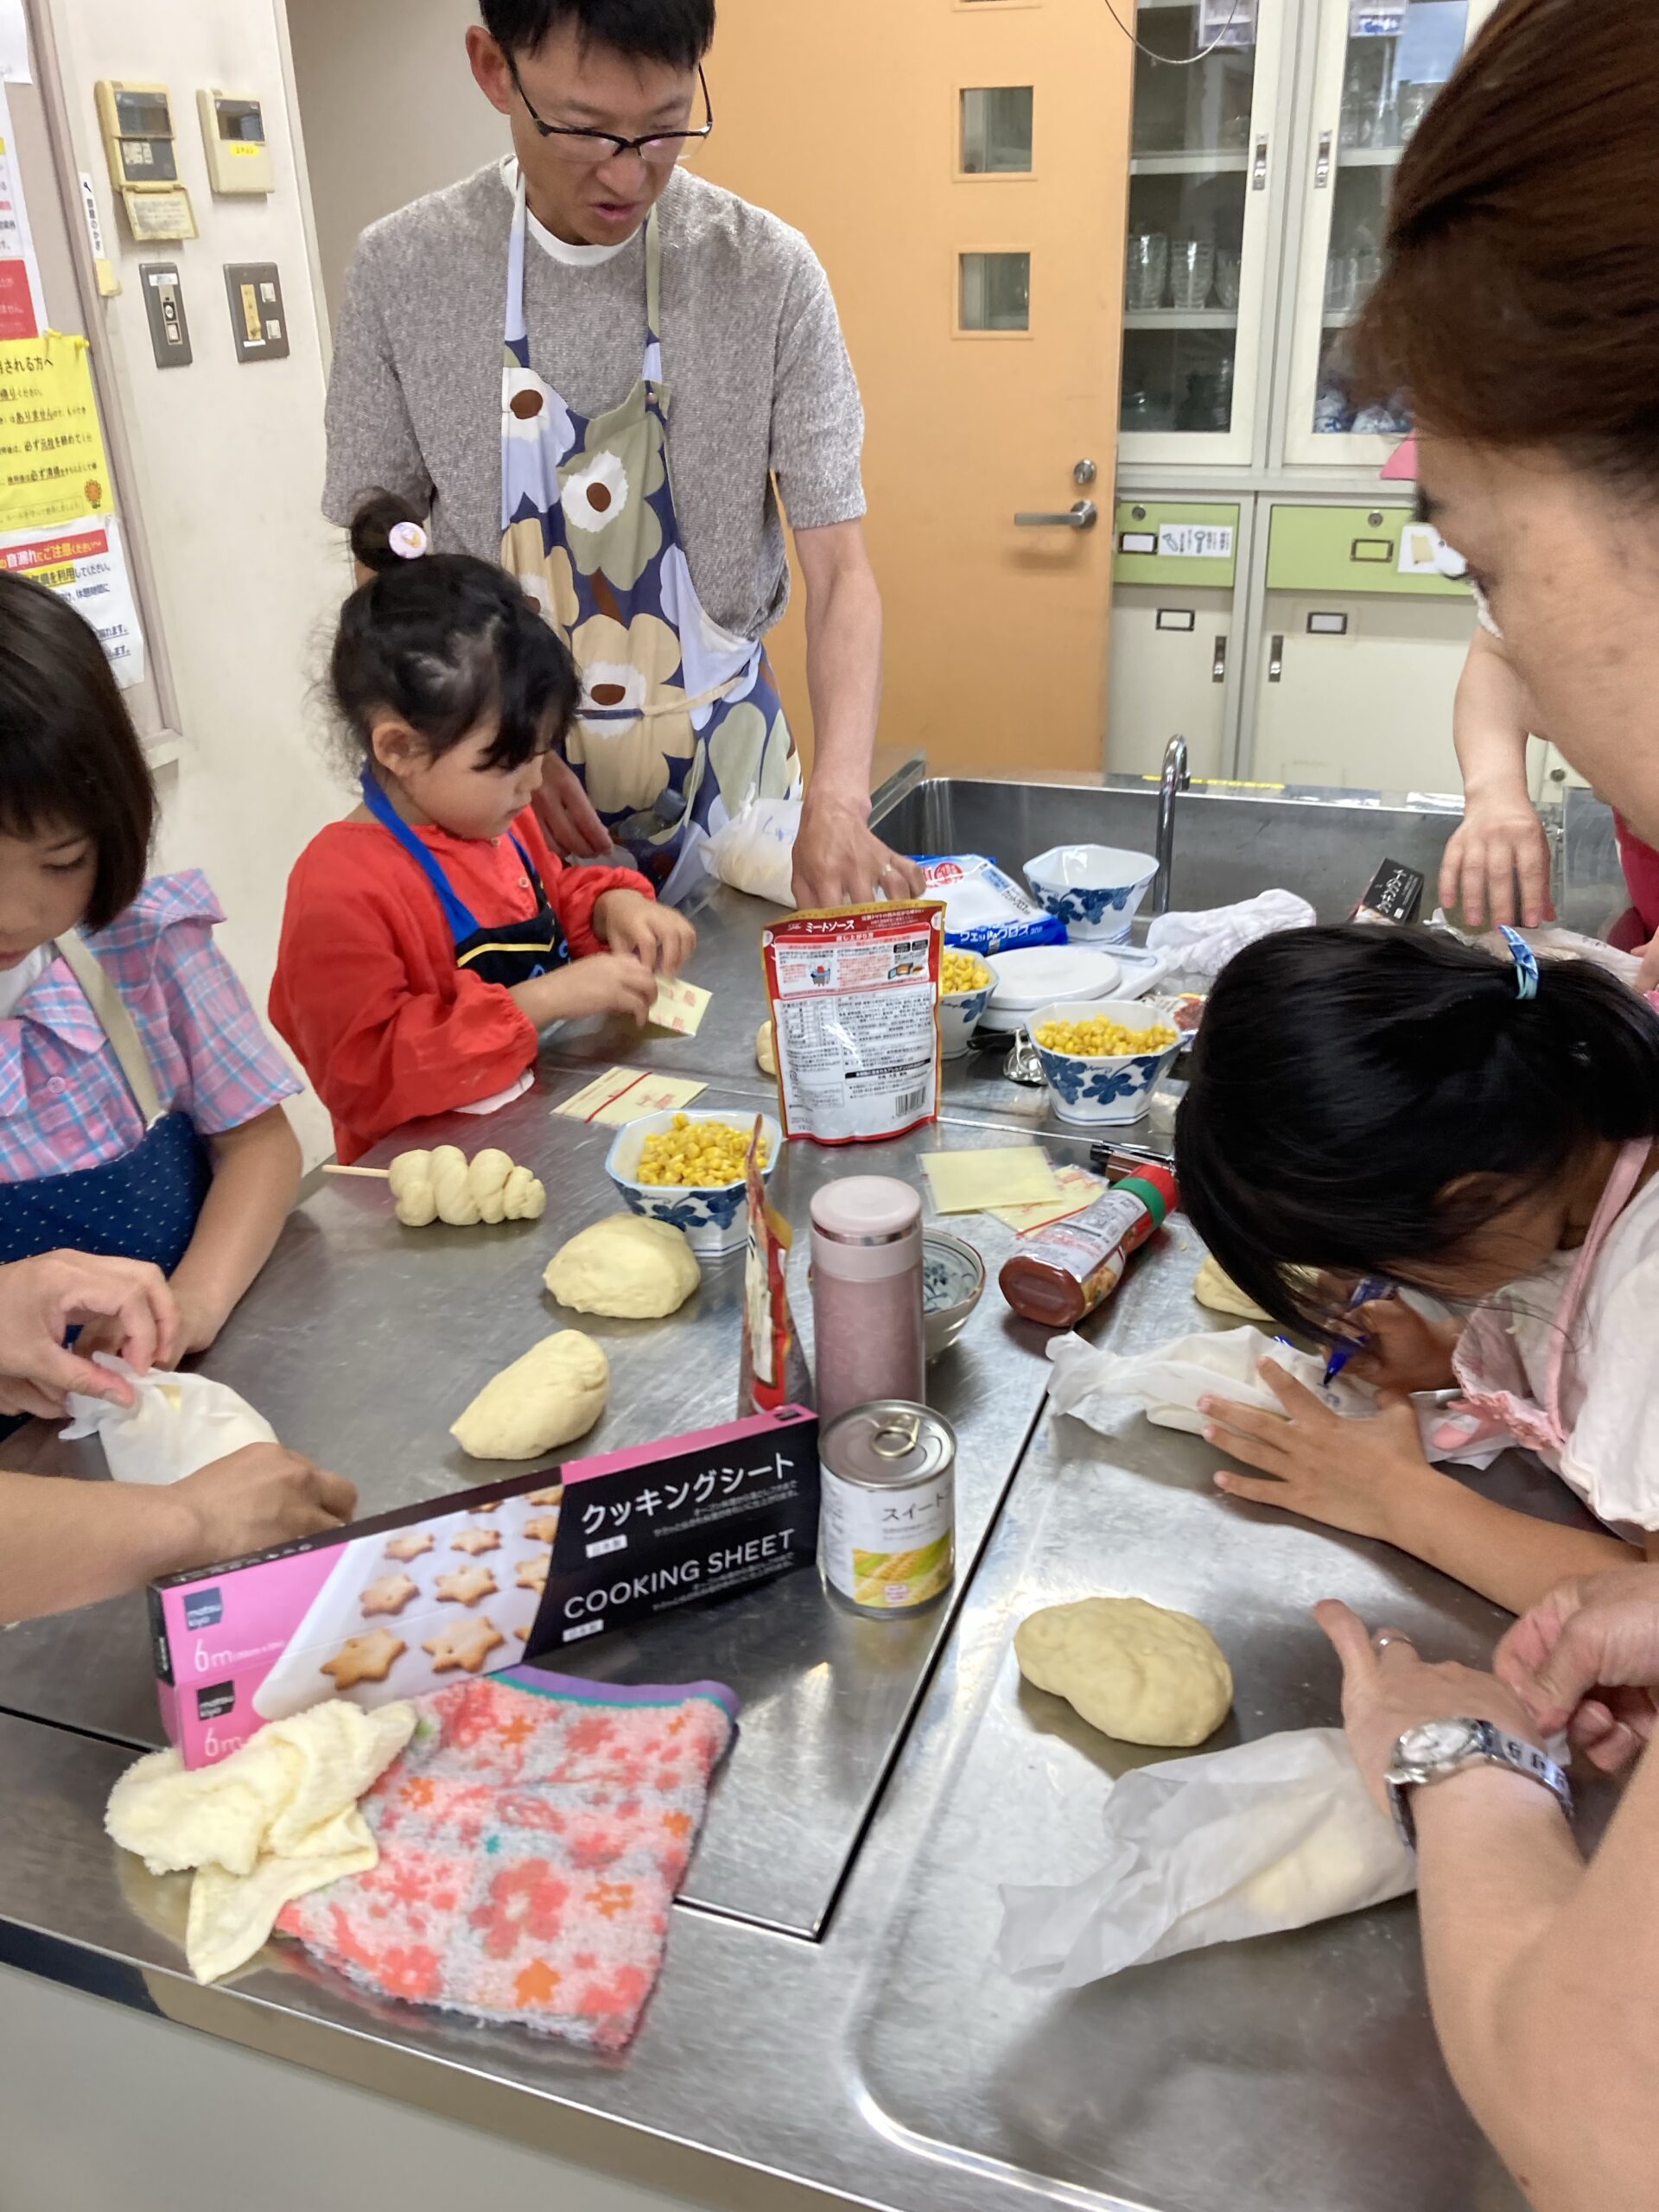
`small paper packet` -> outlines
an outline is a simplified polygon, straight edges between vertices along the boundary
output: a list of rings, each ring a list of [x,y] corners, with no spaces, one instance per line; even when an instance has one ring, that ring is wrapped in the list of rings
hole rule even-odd
[[[689,1038],[696,1035],[712,995],[707,990],[676,978],[664,978],[659,984],[657,996],[647,1017],[649,1023]]]
[[[619,1128],[652,1114],[678,1110],[700,1096],[706,1087],[703,1083],[618,1066],[606,1071],[570,1097],[556,1104],[554,1113],[593,1124]]]

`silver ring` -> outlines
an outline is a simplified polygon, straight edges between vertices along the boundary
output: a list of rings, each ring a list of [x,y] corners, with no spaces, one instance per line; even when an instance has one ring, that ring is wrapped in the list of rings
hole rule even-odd
[[[1374,1649],[1379,1656],[1391,1645],[1400,1643],[1414,1649],[1410,1637],[1402,1631],[1384,1630],[1376,1632],[1371,1639]]]

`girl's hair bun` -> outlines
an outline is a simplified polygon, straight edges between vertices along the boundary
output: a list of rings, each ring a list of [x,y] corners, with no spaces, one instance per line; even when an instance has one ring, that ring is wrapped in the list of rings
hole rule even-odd
[[[395,569],[400,561],[414,558],[428,551],[428,534],[416,511],[410,503],[394,493],[378,488],[365,494],[357,505],[350,527],[350,543],[354,560],[363,568],[379,574]]]

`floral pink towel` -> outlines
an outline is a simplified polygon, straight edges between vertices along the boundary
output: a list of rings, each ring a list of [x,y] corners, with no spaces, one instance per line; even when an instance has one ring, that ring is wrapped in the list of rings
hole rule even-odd
[[[443,1689],[416,1701],[421,1718],[414,1739],[361,1802],[381,1854],[374,1870],[335,1882],[284,1909],[277,1925],[323,1962],[378,1995],[449,2009],[490,2023],[516,2023],[594,2050],[616,2050],[630,2041],[661,1966],[671,1908],[702,1818],[711,1773],[732,1739],[737,1702],[717,1683],[630,1688],[524,1669]]]

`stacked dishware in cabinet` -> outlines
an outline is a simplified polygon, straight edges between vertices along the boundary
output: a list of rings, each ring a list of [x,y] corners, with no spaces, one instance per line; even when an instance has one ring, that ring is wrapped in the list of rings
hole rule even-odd
[[[1414,486],[1380,475],[1409,427],[1395,408],[1358,400],[1344,379],[1344,336],[1379,274],[1388,194],[1403,149],[1497,0],[1140,0],[1131,153],[1112,626],[1113,669],[1103,763],[1109,773],[1154,772],[1169,734],[1187,736],[1195,773],[1236,779],[1456,792],[1450,706],[1474,620],[1467,589],[1442,575],[1434,534],[1413,520]]]

